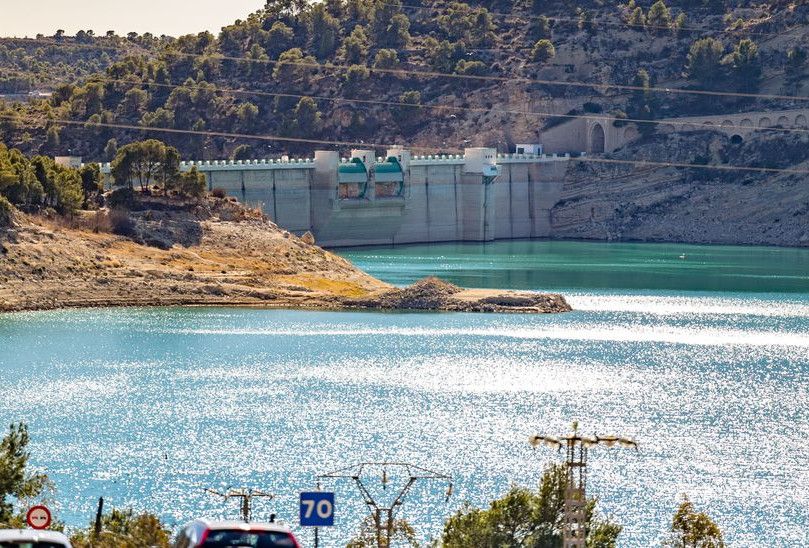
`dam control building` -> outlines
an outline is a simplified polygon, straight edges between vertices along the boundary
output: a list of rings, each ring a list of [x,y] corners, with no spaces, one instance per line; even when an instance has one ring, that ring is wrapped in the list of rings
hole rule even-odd
[[[353,150],[349,158],[341,158],[335,151],[317,151],[312,159],[182,162],[181,170],[196,168],[206,175],[210,190],[218,188],[248,204],[258,207],[279,226],[297,234],[312,231],[319,245],[326,247],[459,241],[481,242],[499,239],[534,238],[548,236],[550,229],[550,210],[560,199],[564,174],[571,156],[565,154],[542,154],[540,148],[523,145],[524,154],[497,154],[493,148],[468,148],[463,155],[417,156],[402,147],[392,147],[384,157],[376,157],[373,150]],[[110,164],[103,164],[101,173],[110,174]]]

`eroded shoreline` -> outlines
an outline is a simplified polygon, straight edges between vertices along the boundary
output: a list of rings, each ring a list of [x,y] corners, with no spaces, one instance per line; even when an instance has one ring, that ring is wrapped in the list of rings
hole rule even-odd
[[[42,217],[25,217],[0,236],[0,313],[78,308],[206,306],[323,310],[425,310],[471,312],[559,313],[572,310],[561,295],[511,291],[463,289],[431,277],[406,288],[396,288],[369,275],[346,260],[284,230],[228,200],[212,200],[200,206],[162,210],[152,208],[130,214],[127,236],[81,226],[72,226]]]

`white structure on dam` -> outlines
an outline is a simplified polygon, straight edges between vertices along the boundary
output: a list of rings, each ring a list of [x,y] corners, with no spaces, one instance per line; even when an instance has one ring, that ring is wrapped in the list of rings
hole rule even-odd
[[[569,155],[518,154],[498,155],[492,148],[469,148],[464,155],[415,156],[405,149],[397,147],[388,150],[385,157],[376,158],[373,150],[353,150],[350,158],[340,158],[337,152],[317,151],[313,159],[183,162],[180,169],[187,170],[193,166],[206,175],[210,189],[220,188],[248,204],[260,207],[277,225],[299,234],[310,230],[320,245],[328,247],[360,245],[418,243],[453,241],[490,241],[496,239],[544,237],[550,233],[550,210],[559,200]],[[104,164],[101,171],[109,174],[109,164]]]

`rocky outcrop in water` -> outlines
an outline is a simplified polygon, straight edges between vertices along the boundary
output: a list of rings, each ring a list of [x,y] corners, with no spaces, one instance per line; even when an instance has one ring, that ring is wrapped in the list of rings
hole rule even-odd
[[[428,277],[408,287],[387,289],[359,299],[349,299],[345,301],[347,305],[362,308],[398,310],[428,310],[505,313],[509,312],[532,313],[556,313],[572,311],[571,307],[561,295],[524,292],[492,290],[467,290],[433,277]]]

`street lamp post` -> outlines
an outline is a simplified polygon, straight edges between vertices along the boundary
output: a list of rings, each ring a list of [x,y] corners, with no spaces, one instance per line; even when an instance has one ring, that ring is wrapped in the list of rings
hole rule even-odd
[[[629,438],[615,436],[585,436],[578,433],[578,423],[574,421],[572,433],[559,437],[537,435],[530,438],[531,445],[535,447],[542,445],[559,450],[565,447],[566,451],[567,481],[565,492],[563,524],[563,548],[586,548],[587,527],[586,508],[586,499],[587,459],[589,449],[601,445],[609,448],[617,446],[637,449],[638,445],[635,441]]]

